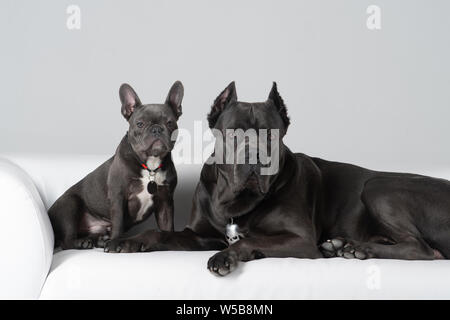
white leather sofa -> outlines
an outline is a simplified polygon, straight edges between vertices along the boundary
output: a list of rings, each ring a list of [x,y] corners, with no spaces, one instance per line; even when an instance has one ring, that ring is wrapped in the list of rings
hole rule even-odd
[[[9,299],[231,299],[450,299],[450,261],[406,261],[373,259],[364,261],[346,260],[341,258],[312,260],[288,258],[280,259],[264,259],[241,264],[236,271],[227,277],[219,278],[209,273],[206,267],[207,260],[215,252],[161,252],[126,254],[108,254],[99,249],[87,250],[73,250],[53,252],[53,234],[46,210],[64,191],[109,157],[103,156],[4,155],[0,156],[0,238],[2,246],[0,269],[0,298]],[[177,229],[181,229],[188,219],[192,194],[201,166],[178,166],[179,184],[176,195],[176,213]],[[423,170],[419,173],[450,179],[450,168],[441,171]],[[153,222],[140,228],[150,227]]]

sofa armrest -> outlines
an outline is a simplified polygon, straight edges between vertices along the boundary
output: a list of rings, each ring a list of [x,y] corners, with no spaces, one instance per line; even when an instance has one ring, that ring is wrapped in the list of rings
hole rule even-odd
[[[1,227],[0,240],[2,247],[0,254],[0,299],[38,299],[52,262],[54,242],[54,235],[46,209],[33,182],[26,172],[8,160],[0,158],[0,223]]]

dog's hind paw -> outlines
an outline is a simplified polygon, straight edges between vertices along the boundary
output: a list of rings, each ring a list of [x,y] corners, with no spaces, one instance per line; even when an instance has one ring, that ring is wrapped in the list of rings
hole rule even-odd
[[[346,240],[342,238],[335,238],[326,241],[320,245],[320,249],[322,253],[325,258],[338,257],[342,257],[348,259],[358,259],[363,260],[369,258],[368,250],[359,245],[355,242]]]
[[[344,240],[339,238],[334,238],[336,239],[330,239],[322,243],[319,248],[325,258],[337,257],[342,256],[342,249],[344,246]]]
[[[351,243],[347,243],[343,248],[340,256],[345,258],[348,259],[356,259],[363,260],[369,257],[368,253],[362,248],[358,246]]]
[[[370,250],[357,242],[353,241],[349,241],[342,238],[336,238],[334,239],[328,240],[320,245],[320,250],[325,258],[340,257],[347,259],[357,259],[361,260],[368,259],[371,255],[369,254]]]

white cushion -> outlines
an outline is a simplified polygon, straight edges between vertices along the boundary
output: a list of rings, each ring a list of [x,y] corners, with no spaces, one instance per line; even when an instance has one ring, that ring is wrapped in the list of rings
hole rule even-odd
[[[216,252],[159,252],[123,254],[104,253],[99,249],[92,250],[71,250],[55,253],[52,268],[42,292],[41,299],[423,299],[450,299],[450,261],[407,261],[374,259],[363,261],[339,258],[323,259],[268,258],[240,264],[235,272],[225,277],[218,277],[210,273],[206,267],[208,259]]]
[[[229,299],[276,299],[313,298],[332,299],[357,298],[394,299],[423,298],[450,299],[450,261],[408,261],[386,260],[351,261],[338,258],[313,260],[288,258],[284,259],[265,259],[241,264],[238,270],[225,278],[218,278],[206,271],[206,263],[213,252],[163,252],[128,254],[106,254],[97,249],[84,251],[69,250],[55,254],[51,270],[42,292],[42,299],[95,298],[154,299],[158,298],[185,299]],[[34,181],[47,208],[68,188],[110,157],[109,156],[51,155],[36,155],[15,154],[6,156],[27,171],[32,180],[22,171],[9,163],[2,162],[0,169],[0,217],[3,227],[0,239],[4,245],[0,268],[0,298],[37,297],[50,263],[53,244],[53,234],[43,205],[33,185]],[[200,165],[178,165],[179,183],[175,196],[176,208],[176,220],[179,230],[188,221],[193,191],[198,180]],[[450,168],[422,168],[418,167],[405,169],[401,165],[376,168],[381,170],[408,171],[450,179]]]
[[[0,159],[0,218],[2,229],[0,233],[0,243],[2,244],[0,270],[0,299],[29,299],[38,298],[51,264],[53,251],[53,231],[46,211],[37,190],[29,176],[22,170],[8,160]]]
[[[70,187],[85,177],[85,176],[111,157],[111,155],[52,154],[2,154],[0,156],[10,160],[25,170],[31,178],[36,186],[47,209]],[[192,165],[180,164],[176,166],[178,178],[178,182],[174,198],[176,211],[175,222],[175,227],[180,230],[188,223],[193,194],[200,175],[201,165]],[[152,216],[148,223],[145,222],[137,227],[137,230],[155,226],[154,219]]]

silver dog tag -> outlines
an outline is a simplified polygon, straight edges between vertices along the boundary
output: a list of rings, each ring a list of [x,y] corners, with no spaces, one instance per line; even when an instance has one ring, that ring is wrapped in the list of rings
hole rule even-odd
[[[241,236],[240,232],[239,234],[239,229],[238,225],[231,222],[232,223],[227,224],[226,227],[226,239],[230,246],[231,245],[235,243],[240,240]]]

